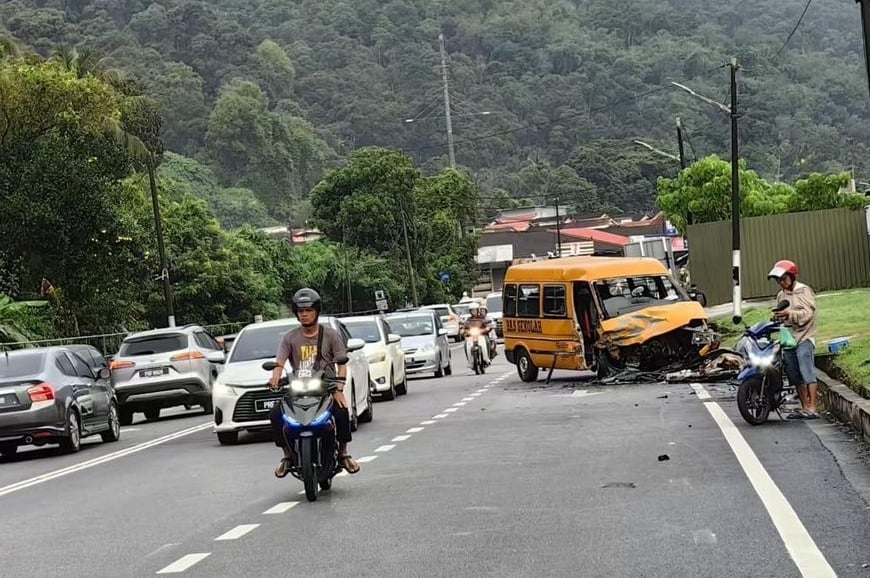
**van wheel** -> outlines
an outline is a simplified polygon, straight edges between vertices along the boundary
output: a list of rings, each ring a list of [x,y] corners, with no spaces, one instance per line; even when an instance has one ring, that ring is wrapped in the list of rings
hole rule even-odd
[[[517,359],[516,363],[520,379],[524,382],[537,382],[539,370],[532,361],[528,352],[524,349],[520,349],[517,353]]]

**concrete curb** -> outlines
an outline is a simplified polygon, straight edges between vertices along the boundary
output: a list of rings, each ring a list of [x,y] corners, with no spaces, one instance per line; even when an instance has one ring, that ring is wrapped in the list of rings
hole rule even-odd
[[[860,433],[865,442],[870,443],[870,400],[865,399],[844,384],[832,378],[820,369],[816,368],[819,384],[819,393],[822,400],[831,413],[840,420],[848,424],[855,430]]]

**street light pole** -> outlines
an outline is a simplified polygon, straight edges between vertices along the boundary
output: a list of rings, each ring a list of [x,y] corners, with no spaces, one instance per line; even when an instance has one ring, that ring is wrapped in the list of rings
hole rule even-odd
[[[154,171],[154,155],[149,153],[147,164],[153,209],[161,272],[160,278],[163,282],[164,297],[167,317],[168,321],[168,327],[175,327],[175,321],[172,291],[165,252],[161,215],[159,207],[158,196]]]
[[[555,200],[556,206],[556,223],[557,243],[557,247],[556,256],[561,258],[561,248],[562,244],[561,239],[561,229],[559,209],[560,198],[558,196]]]
[[[854,0],[860,5],[862,24],[863,42],[865,57],[865,66],[868,78],[868,86],[870,86],[870,0]]]
[[[731,101],[729,107],[709,98],[703,96],[686,86],[675,82],[671,83],[692,95],[718,108],[729,115],[731,123],[731,187],[732,253],[732,271],[733,291],[732,295],[733,315],[732,321],[736,324],[742,319],[742,297],[740,268],[741,264],[740,239],[740,220],[741,206],[739,172],[738,129],[737,94],[737,84],[736,75],[739,68],[736,57],[729,62],[730,72],[730,85]]]
[[[731,134],[731,175],[732,209],[731,213],[732,223],[732,267],[733,293],[732,297],[733,305],[733,323],[737,324],[741,321],[742,305],[741,277],[740,228],[741,206],[739,172],[738,134],[737,93],[737,84],[736,75],[739,67],[736,58],[732,58],[730,65],[730,84],[731,100],[730,104]]]
[[[444,100],[449,160],[451,168],[455,168],[455,161],[454,142],[452,126],[450,103],[447,68],[447,63],[444,34],[439,34],[439,41]]]

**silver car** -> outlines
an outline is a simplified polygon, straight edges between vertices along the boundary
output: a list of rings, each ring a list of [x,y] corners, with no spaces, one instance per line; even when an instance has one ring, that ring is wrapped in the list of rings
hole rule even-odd
[[[112,380],[120,405],[119,409],[121,425],[130,425],[135,412],[143,412],[149,421],[158,420],[161,409],[177,406],[201,405],[207,415],[213,412],[211,385],[220,372],[225,359],[224,348],[199,325],[188,325],[183,327],[153,330],[133,334],[124,339],[117,355],[110,364]]]
[[[396,313],[389,315],[387,319],[393,331],[401,337],[401,342],[405,357],[406,374],[433,372],[437,378],[452,374],[451,361],[451,353],[447,337],[447,330],[442,326],[441,321],[436,311],[429,309],[425,309],[404,313]]]
[[[32,445],[59,444],[63,451],[71,453],[79,451],[82,437],[99,434],[105,442],[117,441],[121,435],[117,400],[110,383],[109,369],[90,364],[76,352],[64,347],[49,347],[0,353],[0,455],[7,456],[15,454],[19,446]]]

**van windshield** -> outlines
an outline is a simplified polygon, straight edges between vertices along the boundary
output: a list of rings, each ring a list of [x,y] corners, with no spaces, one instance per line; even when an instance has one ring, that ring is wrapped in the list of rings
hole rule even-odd
[[[593,284],[608,317],[615,317],[657,305],[688,301],[688,297],[680,288],[676,286],[668,276],[644,276],[625,278],[621,277],[597,281]]]

